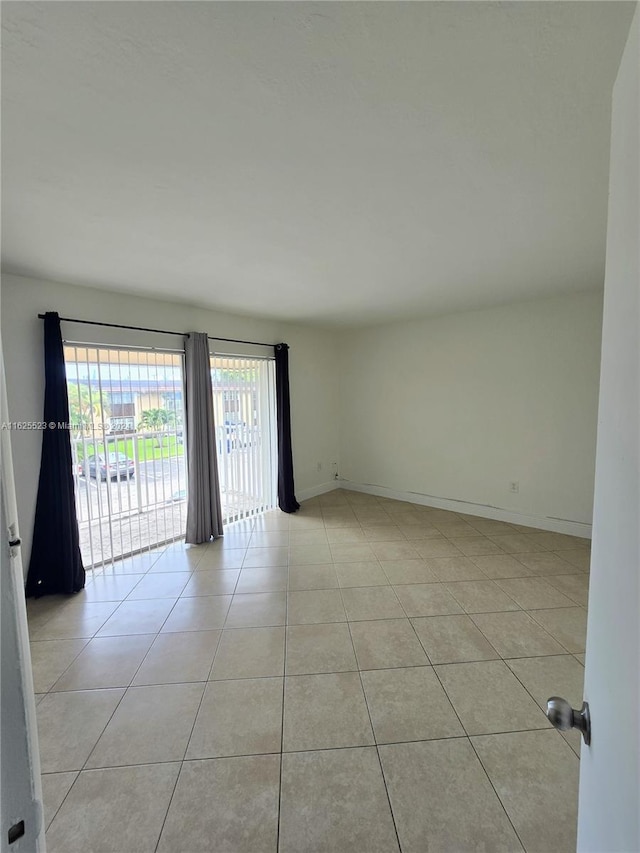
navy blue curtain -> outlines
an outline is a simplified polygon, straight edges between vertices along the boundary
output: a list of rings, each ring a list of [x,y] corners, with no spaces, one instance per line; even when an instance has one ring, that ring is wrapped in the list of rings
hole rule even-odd
[[[275,356],[276,390],[277,422],[278,457],[278,504],[281,510],[288,513],[292,513],[298,510],[300,506],[295,497],[291,433],[288,352],[289,348],[287,344],[281,343],[274,346]]]
[[[47,312],[44,321],[45,391],[43,420],[47,426],[43,432],[41,462],[32,547],[26,587],[26,595],[38,597],[50,594],[68,594],[77,592],[85,586],[85,574],[79,544],[79,536],[75,505],[70,433],[67,427],[69,420],[68,396],[60,320],[56,312]]]

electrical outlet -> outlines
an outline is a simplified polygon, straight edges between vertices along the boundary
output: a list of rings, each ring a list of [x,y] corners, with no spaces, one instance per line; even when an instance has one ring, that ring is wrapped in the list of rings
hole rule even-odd
[[[317,472],[321,472],[323,467],[323,465],[321,461],[318,461],[316,466]]]
[[[509,491],[512,493],[519,493],[519,482],[517,481],[511,481],[509,485]]]

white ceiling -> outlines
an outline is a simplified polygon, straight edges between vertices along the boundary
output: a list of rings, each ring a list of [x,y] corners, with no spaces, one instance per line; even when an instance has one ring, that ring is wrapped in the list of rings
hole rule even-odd
[[[2,69],[3,263],[5,270],[49,279],[175,299],[236,312],[332,325],[350,325],[467,308],[603,286],[611,90],[635,4],[611,2],[468,3],[268,2],[2,2]]]

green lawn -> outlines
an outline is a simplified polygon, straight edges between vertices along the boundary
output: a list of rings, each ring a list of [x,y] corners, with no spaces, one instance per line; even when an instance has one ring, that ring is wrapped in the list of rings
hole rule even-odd
[[[184,444],[178,443],[175,435],[165,435],[151,438],[133,435],[125,438],[113,439],[107,438],[107,452],[122,452],[135,461],[141,462],[184,455]],[[78,440],[77,445],[77,457],[79,462],[83,462],[85,451],[89,456],[93,452],[101,454],[105,451],[104,441],[95,442]],[[138,445],[134,449],[134,443]]]

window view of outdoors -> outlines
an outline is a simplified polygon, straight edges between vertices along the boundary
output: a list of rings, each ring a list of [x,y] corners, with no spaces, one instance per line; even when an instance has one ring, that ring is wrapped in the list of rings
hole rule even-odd
[[[186,521],[186,471],[184,447],[183,380],[183,358],[181,354],[148,351],[66,346],[65,350],[77,510],[83,559],[87,566],[98,565],[115,558],[183,537]]]
[[[273,359],[259,359],[242,357],[214,356],[211,360],[211,368],[219,477],[221,490],[223,518],[225,522],[274,508],[276,503],[276,468],[275,365]]]
[[[179,353],[69,345],[65,347],[76,502],[84,566],[100,566],[120,557],[183,538],[186,525],[187,481],[183,400],[183,355]],[[215,356],[211,361],[216,439],[223,517],[228,522],[275,506],[276,475],[275,398],[274,364],[272,360]]]

